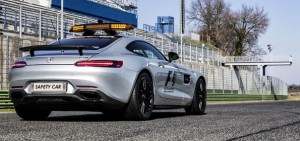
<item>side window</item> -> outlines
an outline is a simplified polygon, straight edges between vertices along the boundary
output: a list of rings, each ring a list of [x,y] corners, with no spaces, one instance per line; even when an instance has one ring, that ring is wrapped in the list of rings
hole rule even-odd
[[[146,50],[145,51],[145,52],[148,58],[154,59],[158,59],[158,58],[152,51]]]
[[[144,50],[138,49],[134,49],[133,52],[137,54],[142,56],[147,57],[147,55],[142,51]]]
[[[155,47],[148,43],[141,41],[136,41],[131,43],[125,48],[128,50],[132,52],[141,56],[153,59],[166,60],[166,59]]]
[[[141,42],[133,42],[129,44],[126,48],[128,50],[138,55],[142,56],[147,57],[146,53],[144,51],[144,47],[139,43]]]
[[[148,57],[149,58],[162,60],[166,60],[166,59],[163,54],[158,51],[159,50],[155,48],[155,47],[148,43],[144,42],[142,42],[144,45],[146,49],[145,52],[148,52],[146,53]]]

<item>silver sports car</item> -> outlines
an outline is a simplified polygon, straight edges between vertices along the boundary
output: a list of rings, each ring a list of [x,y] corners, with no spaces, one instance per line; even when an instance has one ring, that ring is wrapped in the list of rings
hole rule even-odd
[[[21,47],[20,51],[28,52],[27,56],[18,59],[13,65],[9,73],[9,93],[17,113],[22,119],[29,120],[38,120],[45,119],[50,115],[51,111],[100,111],[109,116],[123,116],[131,120],[146,120],[150,118],[154,109],[185,108],[186,114],[204,114],[206,107],[206,84],[205,79],[202,74],[191,69],[172,62],[180,57],[174,52],[168,52],[168,59],[158,50],[151,44],[141,39],[134,37],[117,35],[116,30],[128,30],[133,28],[128,24],[117,23],[111,24],[107,23],[105,24],[90,24],[74,26],[69,30],[72,32],[84,32],[82,37],[71,38],[59,40],[47,45],[42,45],[25,47]],[[96,30],[101,30],[107,35],[96,35]]]

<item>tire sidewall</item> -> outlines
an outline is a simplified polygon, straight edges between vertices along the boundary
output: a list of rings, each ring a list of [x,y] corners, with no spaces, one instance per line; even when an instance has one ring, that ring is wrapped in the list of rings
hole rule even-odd
[[[141,73],[138,77],[136,82],[135,85],[134,89],[132,93],[131,100],[130,99],[126,114],[129,119],[142,120],[146,120],[150,118],[152,114],[154,99],[154,90],[153,81],[151,77],[146,73]],[[146,115],[141,112],[140,107],[141,106],[139,102],[139,94],[140,96],[139,90],[139,86],[143,79],[148,79],[150,83],[152,91],[151,96],[152,94],[152,99],[151,101],[152,105],[150,110],[148,114]],[[127,112],[131,112],[129,114],[129,116]]]
[[[194,105],[198,107],[197,111],[199,111],[199,114],[204,114],[205,110],[206,110],[207,98],[206,89],[206,85],[204,79],[200,78],[197,84],[196,89],[194,95],[195,103],[198,105]],[[200,109],[200,101],[197,96],[199,95],[198,93],[198,89],[200,89],[200,85],[202,84],[203,89],[201,93],[202,93],[202,98],[203,100],[201,104],[202,104]]]

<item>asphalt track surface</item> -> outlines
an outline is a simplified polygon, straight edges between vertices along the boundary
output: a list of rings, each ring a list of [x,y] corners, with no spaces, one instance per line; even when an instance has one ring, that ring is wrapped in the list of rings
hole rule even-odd
[[[223,140],[272,140],[277,141],[300,140],[300,101],[290,101],[288,102],[260,102],[254,103],[232,104],[210,105],[207,108],[207,114],[198,116],[192,115],[186,115],[183,110],[173,110],[155,111],[152,119],[148,121],[138,121],[114,120],[106,117],[100,113],[94,112],[53,112],[47,120],[43,121],[23,121],[14,113],[0,113],[0,140],[17,140],[15,141],[28,140],[44,141],[53,140],[85,140],[83,141],[108,140],[136,140],[140,141],[149,140],[165,141],[170,140],[210,140],[214,141]]]

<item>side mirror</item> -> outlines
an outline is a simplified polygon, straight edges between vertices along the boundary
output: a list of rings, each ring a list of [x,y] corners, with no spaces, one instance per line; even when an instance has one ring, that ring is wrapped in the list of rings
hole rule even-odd
[[[173,52],[169,52],[168,54],[169,60],[167,61],[172,62],[174,60],[180,59],[179,58],[179,57],[177,53]]]

